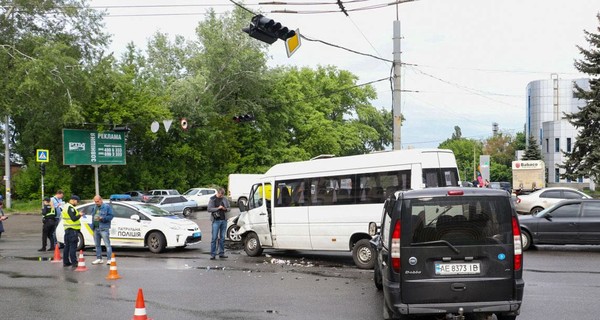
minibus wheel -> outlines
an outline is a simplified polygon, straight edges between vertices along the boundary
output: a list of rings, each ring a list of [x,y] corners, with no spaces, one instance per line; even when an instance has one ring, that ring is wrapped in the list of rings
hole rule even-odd
[[[244,251],[245,251],[247,255],[252,257],[261,255],[263,251],[263,249],[261,245],[258,237],[256,233],[252,232],[245,237],[244,242]]]
[[[352,252],[353,259],[356,266],[360,269],[373,269],[375,264],[376,252],[371,244],[369,239],[360,239],[354,246]]]

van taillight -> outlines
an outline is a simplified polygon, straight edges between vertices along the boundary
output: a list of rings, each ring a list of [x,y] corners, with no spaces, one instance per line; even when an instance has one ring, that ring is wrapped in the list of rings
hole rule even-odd
[[[521,269],[522,267],[522,251],[521,234],[517,219],[517,218],[513,216],[512,219],[512,229],[514,241],[514,270],[516,271]]]
[[[400,268],[401,264],[400,259],[400,248],[401,228],[401,224],[399,220],[397,220],[393,231],[391,243],[391,261],[392,267],[395,272],[400,272]]]

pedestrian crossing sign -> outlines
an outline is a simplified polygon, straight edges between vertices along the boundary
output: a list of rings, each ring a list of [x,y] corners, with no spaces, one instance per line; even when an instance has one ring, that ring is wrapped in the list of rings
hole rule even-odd
[[[45,149],[37,149],[36,152],[36,161],[39,162],[49,162],[49,151]]]

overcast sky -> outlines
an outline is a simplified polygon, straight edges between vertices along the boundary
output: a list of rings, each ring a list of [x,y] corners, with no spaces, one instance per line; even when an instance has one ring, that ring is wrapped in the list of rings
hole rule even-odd
[[[574,60],[582,58],[575,45],[589,48],[583,30],[598,33],[599,22],[596,16],[600,10],[600,1],[593,0],[422,0],[367,10],[351,10],[390,3],[395,0],[344,1],[348,16],[340,12],[335,0],[288,1],[286,5],[265,5],[273,0],[247,0],[244,5],[253,12],[260,12],[292,29],[299,29],[302,35],[392,61],[392,43],[393,22],[398,16],[402,30],[402,70],[402,90],[402,112],[406,119],[401,132],[402,147],[435,147],[452,135],[455,126],[459,126],[464,137],[482,140],[492,135],[492,122],[497,122],[501,131],[513,135],[524,130],[526,85],[531,81],[550,78],[553,72],[563,79],[586,78],[573,67]],[[91,6],[110,13],[105,19],[107,30],[113,37],[112,49],[119,57],[128,42],[134,42],[138,48],[145,48],[148,39],[157,31],[193,39],[195,27],[210,6],[218,13],[234,10],[234,4],[227,0],[92,0]],[[333,65],[358,75],[360,84],[390,76],[391,63],[306,40],[291,58],[287,58],[284,42],[278,41],[269,47],[270,65],[289,65],[314,67],[318,65]],[[391,110],[392,102],[389,80],[374,84],[379,96],[373,103],[376,107]],[[276,13],[275,10],[294,10],[302,13]]]

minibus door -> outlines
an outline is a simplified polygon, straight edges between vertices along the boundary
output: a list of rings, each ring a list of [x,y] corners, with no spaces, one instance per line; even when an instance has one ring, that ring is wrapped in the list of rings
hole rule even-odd
[[[272,190],[270,182],[263,184],[259,183],[252,186],[248,201],[248,207],[246,212],[242,212],[237,223],[240,228],[238,231],[239,234],[243,234],[249,232],[256,232],[262,246],[272,246],[272,237],[269,226],[269,219],[272,202]]]

